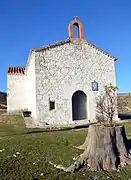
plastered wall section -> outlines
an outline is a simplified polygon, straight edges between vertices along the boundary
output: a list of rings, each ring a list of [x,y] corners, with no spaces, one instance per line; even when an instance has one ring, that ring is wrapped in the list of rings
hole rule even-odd
[[[10,112],[15,112],[19,111],[28,110],[32,112],[32,117],[35,118],[36,118],[36,97],[35,78],[35,53],[32,52],[29,56],[29,57],[26,68],[25,75],[17,74],[8,74],[7,77],[7,111]]]
[[[35,68],[36,66],[36,92],[37,122],[41,127],[43,122],[51,124],[66,124],[75,123],[72,120],[72,96],[75,91],[80,90],[84,92],[87,96],[87,106],[86,104],[87,112],[87,119],[84,121],[90,120],[95,121],[96,104],[95,99],[98,94],[103,91],[104,85],[111,83],[114,85],[116,84],[115,78],[115,74],[114,59],[106,55],[92,47],[88,45],[87,41],[83,40],[73,40],[69,43],[45,50],[36,53]],[[95,80],[99,83],[99,91],[97,92],[92,91],[91,82]],[[49,108],[49,101],[55,101],[55,109],[50,111]]]
[[[24,75],[17,74],[12,75],[8,74],[7,77],[7,111],[10,112],[15,112],[24,110],[28,108],[27,104],[26,83],[26,78],[28,78]]]

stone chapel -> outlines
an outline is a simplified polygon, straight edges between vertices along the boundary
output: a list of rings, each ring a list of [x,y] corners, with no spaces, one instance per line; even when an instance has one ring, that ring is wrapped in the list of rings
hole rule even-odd
[[[10,112],[24,111],[27,110],[31,112],[31,116],[35,127],[42,127],[45,123],[54,125],[61,124],[84,123],[88,121],[95,121],[96,103],[96,96],[104,90],[104,86],[111,83],[116,87],[115,72],[115,62],[117,59],[112,55],[97,47],[84,38],[84,30],[83,25],[77,17],[73,17],[75,18],[69,23],[68,28],[68,38],[65,40],[61,40],[57,42],[37,48],[32,49],[28,57],[27,63],[25,67],[20,67],[12,66],[8,67],[7,78],[7,111]],[[74,37],[74,26],[76,26],[78,31],[78,37]]]

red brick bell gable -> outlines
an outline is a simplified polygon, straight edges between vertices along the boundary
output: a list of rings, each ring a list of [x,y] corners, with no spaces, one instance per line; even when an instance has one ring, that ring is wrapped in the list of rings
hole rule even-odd
[[[75,38],[84,39],[84,35],[83,24],[79,21],[77,16],[75,16],[73,20],[73,21],[70,22],[68,28],[68,37],[71,38]],[[78,30],[78,37],[76,37],[74,36],[74,32],[73,27],[76,26],[77,26]]]

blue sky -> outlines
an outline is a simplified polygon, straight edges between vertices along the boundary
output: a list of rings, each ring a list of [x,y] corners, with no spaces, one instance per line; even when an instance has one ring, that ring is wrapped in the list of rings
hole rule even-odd
[[[119,92],[131,92],[131,0],[107,0],[109,1],[101,0],[54,0],[5,0],[0,2],[0,91],[6,91],[6,73],[8,65],[15,66],[19,66],[25,65],[28,55],[30,49],[36,47],[37,47],[57,41],[62,40],[67,38],[68,28],[68,24],[74,16],[78,16],[82,22],[84,26],[84,30],[85,38],[99,47],[109,52],[118,58],[118,61],[116,61],[116,75],[117,85],[119,89]]]

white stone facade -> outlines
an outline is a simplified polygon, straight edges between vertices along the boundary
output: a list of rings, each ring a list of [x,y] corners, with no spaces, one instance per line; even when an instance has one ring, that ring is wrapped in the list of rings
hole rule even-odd
[[[36,69],[36,100],[37,106],[36,104],[38,116],[42,121],[44,119],[48,123],[72,123],[72,94],[79,90],[84,92],[87,96],[87,104],[86,109],[87,107],[88,120],[95,120],[95,97],[98,92],[92,91],[92,87],[91,83],[95,80],[99,83],[99,92],[103,91],[104,85],[111,83],[115,85],[116,84],[115,79],[114,59],[111,58],[92,47],[91,48],[88,44],[86,40],[71,40],[71,42],[51,49],[36,53],[36,59],[35,63]],[[55,102],[56,106],[55,110],[49,111],[49,99]]]
[[[28,109],[32,112],[32,116],[34,120],[36,127],[43,127],[44,123],[53,124],[53,125],[62,124],[83,123],[88,121],[86,120],[95,121],[95,108],[96,104],[95,99],[97,95],[104,90],[104,86],[111,83],[116,86],[115,73],[115,69],[114,65],[115,57],[112,56],[97,48],[82,38],[70,38],[68,40],[51,45],[40,48],[33,49],[30,54],[25,71],[25,75],[8,74],[7,87],[8,85],[8,94],[7,101],[8,111]],[[73,114],[72,95],[77,91],[83,92],[86,97],[85,105],[81,100],[81,108],[86,110],[86,118],[82,118],[81,120],[77,120],[73,121]],[[92,91],[92,82],[95,80],[98,84],[98,91]],[[55,106],[54,109],[50,110],[50,102],[53,102]],[[76,103],[78,103],[76,99]]]

